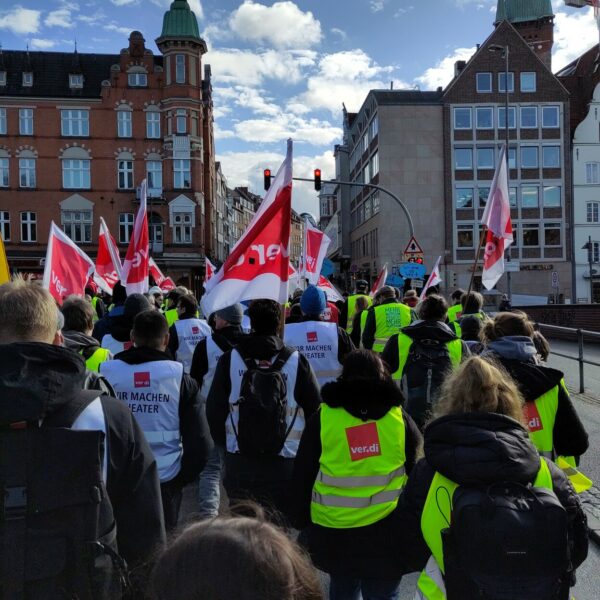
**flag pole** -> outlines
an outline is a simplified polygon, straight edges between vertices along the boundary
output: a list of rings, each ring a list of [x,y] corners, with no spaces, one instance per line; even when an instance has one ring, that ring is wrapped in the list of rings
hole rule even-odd
[[[475,259],[472,270],[472,272],[468,289],[467,294],[470,294],[473,285],[474,279],[475,274],[480,257],[481,251],[486,235],[486,228],[487,227],[483,226]]]

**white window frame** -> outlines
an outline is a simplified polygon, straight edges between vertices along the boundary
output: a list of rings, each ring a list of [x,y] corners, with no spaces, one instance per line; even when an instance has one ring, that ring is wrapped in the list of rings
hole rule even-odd
[[[516,129],[517,120],[516,116],[516,106],[509,106],[508,117],[509,130],[512,129]],[[504,130],[505,128],[502,123],[501,114],[503,112],[505,112],[505,106],[499,106],[497,112],[497,116],[498,130]],[[510,124],[512,120],[512,125]]]
[[[89,137],[89,110],[83,109],[61,109],[61,135],[65,137]]]
[[[519,123],[521,129],[538,129],[538,113],[537,106],[531,106],[520,106],[520,118]],[[523,115],[530,111],[534,111],[535,117],[534,124],[530,125],[524,125],[523,120]]]
[[[600,202],[596,201],[586,202],[586,223],[600,223]]]
[[[184,109],[176,109],[176,134],[187,134],[187,111]]]
[[[5,108],[0,108],[0,135],[6,135],[7,133],[7,109]]]
[[[186,84],[185,61],[185,54],[175,54],[175,83],[182,84]]]
[[[117,159],[117,187],[121,190],[130,190],[134,188],[134,159]]]
[[[475,127],[479,130],[490,130],[494,129],[494,107],[476,107],[475,111],[476,113],[476,122]],[[480,125],[480,119],[479,115],[484,112],[491,114],[490,125],[486,126]]]
[[[62,161],[62,169],[63,189],[91,189],[91,161],[88,159],[64,158]],[[80,182],[83,185],[75,185]]]
[[[521,185],[521,208],[526,209],[532,209],[540,207],[540,185]],[[524,197],[524,190],[530,188],[536,190],[537,196],[537,201],[534,207],[529,205],[526,207],[523,201]]]
[[[19,108],[19,135],[33,135],[34,129],[34,113],[33,109],[29,108]]]
[[[513,170],[517,168],[518,168],[518,164],[517,149],[516,147],[509,147],[508,154],[508,168]],[[511,160],[511,156],[513,157]]]
[[[506,91],[502,83],[506,73],[503,71],[498,73],[498,93],[505,93]],[[510,93],[514,93],[514,72],[509,72],[508,75],[509,90],[507,91]]]
[[[9,187],[10,179],[10,159],[7,157],[0,157],[0,188],[5,188]]]
[[[23,158],[19,158],[19,188],[36,188],[36,159],[32,157],[25,157]]]
[[[119,243],[129,243],[133,231],[134,225],[134,213],[119,213]]]
[[[179,245],[190,245],[193,241],[193,224],[194,220],[192,212],[182,211],[172,212],[172,229],[173,243]]]
[[[532,72],[520,72],[520,91],[523,93],[535,93],[537,90],[537,82],[536,71]],[[528,87],[524,85],[524,76],[533,76],[533,86]]]
[[[543,207],[548,208],[558,208],[562,206],[562,187],[559,185],[543,185],[541,189],[542,197],[542,203]],[[546,192],[554,189],[557,189],[559,198],[558,204],[548,203],[546,201]]]
[[[160,139],[161,135],[161,116],[159,111],[146,111],[146,137],[149,139]]]
[[[484,146],[478,147],[476,149],[477,169],[494,169],[495,165],[494,148],[489,146]],[[482,150],[491,151],[492,160],[491,163],[487,163],[483,165],[480,165],[479,162],[480,151],[484,151]]]
[[[135,87],[144,88],[148,86],[148,80],[147,73],[139,72],[128,73],[128,87]]]
[[[493,90],[493,78],[491,72],[477,72],[476,75],[476,91],[479,93],[491,93]],[[489,87],[487,88],[480,85],[480,76],[486,76],[489,80]]]
[[[475,238],[473,224],[462,223],[464,224],[456,224],[456,246],[457,250],[466,250],[473,249],[475,244]],[[468,245],[462,245],[464,246],[459,245],[459,232],[464,231],[469,231],[470,229],[471,235],[471,245],[467,246]]]
[[[540,230],[542,229],[540,226],[541,222],[534,222],[536,223],[530,222],[532,223],[523,223],[521,226],[521,248],[540,248]],[[537,230],[538,236],[538,244],[524,244],[525,234],[526,229],[532,231]]]
[[[375,151],[370,160],[369,166],[370,168],[370,176],[372,180],[379,172],[379,164],[378,151]]]
[[[600,183],[600,162],[586,162],[585,166],[586,172],[586,184],[595,185]]]
[[[23,72],[22,75],[22,86],[25,87],[32,87],[33,85],[33,73],[31,72]]]
[[[547,106],[541,106],[541,112],[542,128],[551,129],[556,129],[560,127],[560,107],[557,105],[549,105]],[[547,125],[545,122],[545,112],[550,111],[548,110],[553,110],[556,116],[556,125]]]
[[[68,237],[73,241],[77,243],[92,243],[93,210],[87,209],[63,209],[61,212],[61,222],[63,230]]]
[[[69,74],[69,87],[72,89],[81,89],[83,88],[84,80],[84,76],[81,74]]]
[[[454,170],[473,170],[473,147],[459,147],[454,149]],[[458,166],[456,162],[457,151],[462,151],[464,150],[469,151],[471,158],[470,162],[470,166]]]
[[[560,168],[561,164],[561,149],[560,145],[543,145],[542,148],[542,168]],[[558,159],[557,164],[546,164],[546,151],[550,149],[557,150],[558,152]]]
[[[521,145],[521,155],[520,159],[521,169],[539,169],[540,161],[539,150],[539,146]],[[524,155],[524,150],[535,149],[536,157],[536,163],[534,166],[526,164],[523,157]]]
[[[474,188],[471,186],[457,186],[455,190],[455,205],[456,209],[461,210],[472,210],[474,205]],[[459,199],[460,195],[459,190],[470,190],[470,206],[459,206]]]
[[[173,184],[175,189],[191,189],[191,159],[173,159]],[[185,173],[188,173],[188,181],[185,180]]]
[[[32,211],[24,211],[20,213],[21,237],[21,242],[28,243],[33,243],[37,242],[37,214]],[[23,235],[25,231],[27,233]]]
[[[472,107],[454,107],[453,112],[453,120],[454,130],[472,130],[473,126]],[[461,111],[465,111],[465,115],[468,110],[469,118],[469,126],[457,126],[457,114]]]
[[[562,230],[561,223],[556,221],[552,222],[544,222],[543,227],[543,234],[544,238],[543,243],[544,247],[554,248],[562,246],[563,240]],[[559,234],[559,244],[546,244],[546,231],[550,231],[552,230],[558,230]]]
[[[117,113],[117,137],[122,138],[132,138],[132,110],[127,110],[121,109],[116,111]]]
[[[158,160],[146,160],[146,170],[148,186],[148,190],[158,190],[162,193],[163,186],[163,182],[162,161]],[[158,175],[158,181],[156,181],[157,173]]]
[[[9,211],[0,211],[0,233],[3,241],[10,241],[11,239],[10,215]]]

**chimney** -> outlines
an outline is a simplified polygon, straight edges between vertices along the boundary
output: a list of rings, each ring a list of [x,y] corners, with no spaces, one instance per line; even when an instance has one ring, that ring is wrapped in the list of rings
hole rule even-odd
[[[454,77],[456,77],[460,75],[466,66],[466,61],[462,60],[460,60],[455,62],[454,69]]]

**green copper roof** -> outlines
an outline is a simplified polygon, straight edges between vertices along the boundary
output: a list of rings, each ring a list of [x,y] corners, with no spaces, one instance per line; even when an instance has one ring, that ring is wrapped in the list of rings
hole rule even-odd
[[[196,17],[188,4],[187,0],[174,0],[169,9],[164,15],[162,31],[160,37],[183,37],[200,39],[198,25]]]
[[[508,20],[512,23],[532,21],[542,18],[554,16],[551,0],[498,0],[495,23],[496,24],[504,20]]]

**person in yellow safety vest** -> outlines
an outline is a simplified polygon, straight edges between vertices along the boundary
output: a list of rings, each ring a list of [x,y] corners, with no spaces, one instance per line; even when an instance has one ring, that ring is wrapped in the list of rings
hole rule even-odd
[[[482,355],[489,356],[501,363],[516,383],[525,401],[524,410],[532,441],[543,455],[553,460],[559,456],[576,458],[570,459],[574,467],[579,457],[587,451],[589,445],[588,436],[567,391],[561,371],[539,364],[537,351],[532,339],[534,332],[533,324],[524,312],[504,312],[497,314],[493,320],[485,323],[482,334],[486,349]]]
[[[91,304],[94,310],[94,314],[93,318],[94,324],[100,319],[105,316],[106,312],[106,308],[102,300],[98,295],[98,287],[96,283],[91,279],[87,282],[84,294],[89,295]]]
[[[356,348],[360,347],[362,333],[366,321],[367,311],[370,305],[370,298],[363,296],[359,296],[356,300],[354,318],[353,316],[352,330],[350,334],[351,339]]]
[[[112,355],[108,349],[101,348],[99,342],[90,335],[93,329],[93,319],[94,311],[92,305],[81,297],[75,296],[69,296],[63,304],[62,311],[65,321],[63,332],[65,346],[80,354],[86,363],[86,368],[91,371],[98,372],[100,364],[105,361],[112,359]]]
[[[405,408],[422,430],[431,409],[435,404],[440,387],[445,377],[452,369],[456,369],[464,358],[468,357],[470,353],[466,344],[456,336],[445,323],[448,308],[445,300],[441,295],[433,294],[423,300],[419,306],[419,319],[389,338],[381,357],[390,369],[393,379],[401,383],[401,388],[406,398]]]
[[[166,297],[166,307],[164,313],[166,320],[170,328],[179,318],[177,311],[177,304],[180,297],[189,293],[186,287],[181,286],[177,286],[168,293]]]
[[[339,325],[343,328],[345,328],[347,333],[351,335],[353,328],[353,321],[356,311],[356,300],[360,297],[366,298],[369,306],[372,304],[372,300],[368,294],[369,283],[365,280],[357,280],[355,284],[355,293],[348,296],[344,305],[341,310],[339,320]]]
[[[462,310],[457,314],[457,318],[449,323],[450,328],[454,331],[457,336],[461,338],[462,331],[460,326],[462,319],[468,316],[475,316],[485,322],[488,318],[487,316],[483,311],[484,298],[480,293],[472,291],[464,294],[461,297],[461,306]]]
[[[451,294],[450,298],[451,304],[448,309],[447,322],[449,323],[458,320],[462,314],[462,310],[461,297],[466,293],[465,290],[458,288]]]
[[[401,576],[407,571],[396,558],[398,544],[403,544],[401,533],[397,536],[391,534],[399,498],[416,459],[416,453],[422,439],[417,427],[401,407],[403,399],[379,356],[363,349],[351,352],[346,359],[341,377],[323,387],[321,410],[307,421],[295,462],[291,493],[293,500],[293,520],[296,527],[302,530],[315,566],[331,575],[330,598],[336,600],[353,600],[362,596],[363,600],[397,598]]]
[[[571,563],[573,570],[582,563],[587,554],[588,541],[586,519],[580,502],[564,473],[551,462],[540,456],[533,445],[523,424],[521,397],[514,383],[492,363],[479,357],[470,357],[445,383],[433,420],[428,425],[424,434],[424,456],[414,468],[400,501],[395,525],[399,539],[397,559],[412,569],[421,571],[415,596],[416,600],[442,600],[446,599],[444,552],[441,533],[452,524],[452,501],[456,488],[462,485],[479,486],[484,489],[496,483],[509,482],[524,485],[530,484],[551,488],[569,516],[569,545]],[[511,532],[507,530],[503,542],[511,548]],[[571,580],[566,572],[563,580],[567,589]],[[511,584],[510,578],[504,578],[496,584]],[[523,541],[515,539],[518,548]],[[555,596],[567,600],[567,595]],[[508,592],[503,597],[514,597]]]
[[[368,311],[362,335],[362,347],[381,353],[390,337],[398,332],[401,328],[409,325],[416,317],[414,312],[407,306],[397,301],[394,288],[390,286],[384,286],[375,294],[374,304]]]

